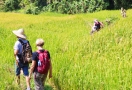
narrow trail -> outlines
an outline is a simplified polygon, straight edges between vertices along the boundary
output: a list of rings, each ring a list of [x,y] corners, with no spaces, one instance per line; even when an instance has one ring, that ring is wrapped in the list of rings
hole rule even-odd
[[[20,79],[20,85],[18,85],[16,80],[16,76],[14,74],[14,78],[13,85],[16,86],[16,90],[19,88],[19,90],[26,90],[26,81],[22,71],[21,70]],[[52,80],[50,80],[47,76],[47,79],[45,83],[45,90],[58,90],[54,83],[53,84]],[[34,85],[34,81],[32,76],[30,83],[31,87],[31,90],[35,90]]]

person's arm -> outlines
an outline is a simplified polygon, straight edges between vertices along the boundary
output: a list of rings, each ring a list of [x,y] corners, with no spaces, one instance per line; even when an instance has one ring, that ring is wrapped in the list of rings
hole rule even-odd
[[[14,54],[16,65],[18,66],[19,59],[17,55],[18,55],[20,47],[19,46],[20,42],[18,41],[16,41],[14,47]]]
[[[37,53],[35,52],[33,53],[32,54],[32,61],[29,72],[29,78],[31,78],[31,76],[35,68],[37,62],[36,61],[37,57]]]
[[[50,63],[49,74],[49,78],[52,78],[52,63],[50,59]]]
[[[32,60],[32,64],[31,65],[29,74],[29,78],[31,78],[31,76],[34,70],[36,63],[36,61],[34,60]]]
[[[18,65],[18,57],[17,59],[18,50],[14,50],[14,55],[16,62],[17,67]]]
[[[101,26],[102,29],[103,27],[104,26],[102,22],[99,22]]]
[[[49,77],[50,79],[52,76],[52,64],[50,54],[48,50],[48,55],[50,62],[50,66],[48,71]]]

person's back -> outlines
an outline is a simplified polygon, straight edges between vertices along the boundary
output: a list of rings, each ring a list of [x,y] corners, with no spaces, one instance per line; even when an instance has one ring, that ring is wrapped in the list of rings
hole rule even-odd
[[[96,30],[99,30],[100,29],[100,25],[101,25],[99,21],[96,21],[95,24],[96,28],[97,26]]]
[[[90,33],[91,34],[96,31],[99,31],[102,26],[103,28],[103,24],[96,19],[94,20],[94,24]]]
[[[28,65],[28,63],[23,63],[23,60],[22,59],[23,46],[21,42],[22,42],[26,44],[28,41],[26,39],[18,38],[18,41],[16,41],[15,45],[14,45],[14,51],[15,49],[18,50],[18,53],[17,56],[19,58],[18,63],[22,65]],[[21,42],[20,42],[21,41]],[[18,49],[17,49],[18,48]]]
[[[124,10],[122,6],[121,8],[121,14],[123,17],[123,10]]]
[[[123,13],[123,17],[126,17],[126,10],[124,8]]]

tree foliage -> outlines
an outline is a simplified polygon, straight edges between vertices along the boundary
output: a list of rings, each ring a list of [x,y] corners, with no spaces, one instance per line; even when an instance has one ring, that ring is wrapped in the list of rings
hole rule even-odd
[[[127,9],[132,7],[132,0],[3,0],[4,4],[4,10],[6,11],[10,11],[18,9],[24,9],[26,13],[34,14],[38,14],[41,10],[41,12],[44,11],[51,11],[67,14],[85,13],[90,12],[94,12],[106,9],[112,9],[110,10],[117,9],[121,9],[119,8],[123,7]]]
[[[20,8],[19,5],[20,1],[18,0],[6,0],[4,4],[4,10],[6,11],[10,11],[15,10]]]
[[[121,9],[119,8],[123,7],[127,9],[132,7],[132,0],[107,0],[104,2],[108,2],[109,5],[108,5],[107,9]]]
[[[53,11],[62,13],[71,14],[81,13],[92,12],[101,10],[106,8],[107,4],[104,4],[106,3],[102,0],[59,0],[57,1],[51,1],[53,2],[49,4],[45,7],[44,8],[43,10],[46,11]]]

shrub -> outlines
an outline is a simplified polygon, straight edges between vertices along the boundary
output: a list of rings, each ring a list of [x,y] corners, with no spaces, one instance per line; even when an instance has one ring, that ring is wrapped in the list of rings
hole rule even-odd
[[[19,3],[21,2],[18,0],[6,0],[4,4],[4,10],[7,11],[12,11],[20,8]]]
[[[25,13],[28,14],[32,14],[36,15],[40,13],[40,12],[39,8],[32,3],[33,4],[28,5],[25,10]]]

